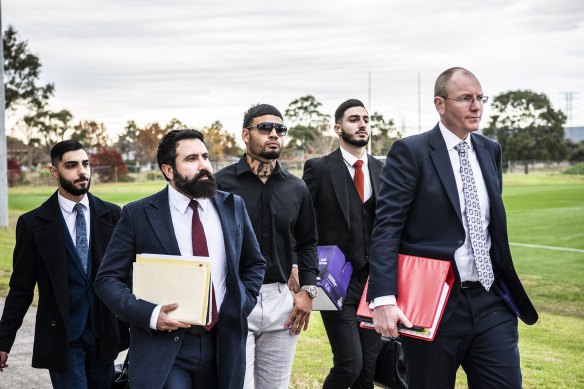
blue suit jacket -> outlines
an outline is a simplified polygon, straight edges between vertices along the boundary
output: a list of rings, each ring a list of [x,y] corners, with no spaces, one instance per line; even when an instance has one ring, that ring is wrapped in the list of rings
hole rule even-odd
[[[115,230],[95,282],[95,290],[99,297],[121,318],[131,324],[130,365],[129,374],[132,387],[148,389],[162,388],[185,335],[184,328],[171,332],[150,330],[149,323],[155,305],[147,301],[137,299],[132,293],[128,285],[131,281],[131,272],[136,253],[145,253],[181,255],[171,220],[167,188],[153,195],[127,205],[123,208],[120,220]],[[255,305],[265,272],[265,261],[262,256],[242,199],[238,196],[224,192],[218,191],[213,201],[221,222],[224,237],[227,267],[226,293],[216,325],[219,387],[224,388],[242,387],[245,373],[245,346],[247,334],[247,317]]]
[[[369,301],[380,296],[397,294],[397,257],[399,253],[451,261],[455,272],[455,283],[447,305],[443,320],[448,317],[459,296],[459,277],[454,260],[454,252],[464,243],[465,235],[455,178],[446,146],[438,125],[433,130],[396,141],[390,151],[381,173],[380,193],[377,204],[376,219],[371,241]],[[471,138],[488,192],[490,207],[491,258],[495,274],[494,289],[525,324],[534,324],[538,316],[515,271],[509,247],[505,211],[502,199],[502,152],[499,144],[479,134],[471,133]]]

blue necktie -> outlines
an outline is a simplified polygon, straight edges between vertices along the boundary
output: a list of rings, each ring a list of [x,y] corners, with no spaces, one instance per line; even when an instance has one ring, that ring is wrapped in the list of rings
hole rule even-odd
[[[466,211],[466,215],[469,231],[468,231],[474,256],[480,282],[488,292],[494,280],[494,276],[489,252],[487,249],[485,232],[483,227],[477,188],[476,187],[472,169],[468,156],[469,145],[465,142],[460,142],[455,148],[459,154],[460,162],[460,172],[462,180],[463,192]]]
[[[88,254],[88,244],[86,222],[84,214],[83,207],[79,202],[73,207],[76,212],[75,228],[76,236],[76,251],[80,259],[83,269],[87,274]]]

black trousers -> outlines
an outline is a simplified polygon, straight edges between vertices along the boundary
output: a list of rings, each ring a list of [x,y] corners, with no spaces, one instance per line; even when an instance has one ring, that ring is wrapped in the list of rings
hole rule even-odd
[[[368,275],[368,271],[357,272],[353,273],[349,286],[346,298],[341,311],[322,311],[321,314],[323,322],[331,347],[334,365],[330,370],[323,384],[323,389],[372,388],[376,361],[381,345],[381,336],[373,330],[360,328],[356,316],[357,307]]]
[[[517,317],[506,304],[492,289],[488,293],[480,284],[475,288],[462,289],[453,312],[445,322],[440,323],[434,341],[429,342],[403,336],[401,337],[407,365],[408,388],[454,388],[458,367],[462,366],[467,375],[469,389],[484,388],[522,388],[522,383],[518,343]]]

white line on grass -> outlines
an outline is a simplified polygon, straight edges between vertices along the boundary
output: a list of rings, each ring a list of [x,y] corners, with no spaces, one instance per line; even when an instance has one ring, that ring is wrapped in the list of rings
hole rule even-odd
[[[517,246],[527,247],[532,248],[537,248],[553,250],[560,251],[567,251],[571,252],[584,253],[584,250],[571,248],[559,247],[540,245],[531,244],[517,243],[510,243],[510,245]]]

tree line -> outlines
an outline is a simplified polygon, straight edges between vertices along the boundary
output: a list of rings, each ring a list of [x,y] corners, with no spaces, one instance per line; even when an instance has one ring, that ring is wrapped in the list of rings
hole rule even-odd
[[[38,56],[30,52],[27,41],[20,38],[15,28],[9,25],[3,36],[4,52],[4,79],[6,116],[14,122],[8,138],[8,150],[18,150],[26,155],[15,160],[9,160],[9,169],[23,164],[30,169],[46,161],[50,148],[59,141],[70,138],[78,140],[92,152],[92,165],[116,166],[115,176],[100,174],[104,180],[121,179],[128,173],[127,163],[141,166],[156,163],[156,148],[161,137],[167,132],[174,129],[192,128],[176,118],[164,125],[154,122],[141,127],[133,120],[128,121],[117,139],[112,139],[103,123],[96,120],[75,120],[72,112],[66,108],[54,110],[49,105],[56,90],[53,83],[40,84],[41,61]],[[565,113],[553,109],[547,95],[526,90],[507,91],[494,97],[492,113],[483,134],[498,141],[503,148],[505,161],[522,161],[526,163],[534,161],[561,161],[567,159],[574,163],[584,161],[584,142],[577,144],[564,140]],[[330,129],[332,120],[331,116],[322,112],[322,104],[311,94],[292,100],[285,111],[286,122],[289,126],[288,139],[282,158],[303,159],[327,153],[338,146],[338,140]],[[210,152],[214,159],[222,161],[227,158],[240,156],[243,151],[238,145],[235,135],[225,130],[219,120],[199,129],[205,134]],[[371,150],[373,155],[385,155],[395,140],[403,136],[392,119],[386,119],[380,112],[372,112],[370,119],[372,133]]]

